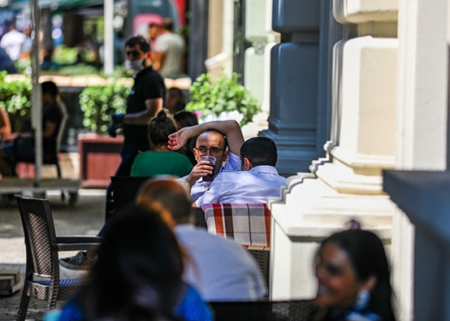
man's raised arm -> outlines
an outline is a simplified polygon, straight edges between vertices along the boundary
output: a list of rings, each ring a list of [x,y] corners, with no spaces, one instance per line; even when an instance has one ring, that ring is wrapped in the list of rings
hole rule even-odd
[[[187,127],[181,129],[175,133],[169,135],[169,144],[168,148],[174,150],[181,148],[186,143],[189,138],[195,137],[206,131],[211,129],[216,130],[226,135],[229,149],[232,153],[239,156],[240,154],[240,149],[244,141],[241,129],[238,123],[234,120],[227,120],[223,121],[214,121],[201,124],[195,126]]]

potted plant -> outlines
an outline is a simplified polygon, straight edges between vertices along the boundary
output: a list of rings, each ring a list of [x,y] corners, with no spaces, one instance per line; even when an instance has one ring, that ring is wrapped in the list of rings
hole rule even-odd
[[[261,111],[261,106],[259,101],[251,95],[250,91],[240,84],[238,80],[240,76],[234,72],[231,78],[222,73],[214,83],[209,74],[201,74],[192,85],[190,89],[191,100],[187,105],[185,109],[196,113],[203,121],[207,121],[215,119],[235,119],[243,126],[252,121],[254,115]]]
[[[30,122],[31,116],[31,96],[32,86],[31,81],[28,77],[22,80],[5,81],[6,73],[7,72],[3,71],[0,74],[0,108],[5,109],[8,113],[14,132],[19,132],[24,128],[25,124]]]
[[[83,124],[89,133],[78,135],[78,150],[80,154],[80,175],[83,187],[106,187],[110,181],[110,176],[114,175],[117,168],[120,163],[120,156],[119,152],[123,142],[123,137],[112,138],[107,135],[107,130],[112,114],[119,112],[125,112],[126,104],[126,99],[130,91],[129,87],[110,81],[108,85],[104,86],[96,86],[86,87],[81,93],[79,98],[82,111],[84,115]]]

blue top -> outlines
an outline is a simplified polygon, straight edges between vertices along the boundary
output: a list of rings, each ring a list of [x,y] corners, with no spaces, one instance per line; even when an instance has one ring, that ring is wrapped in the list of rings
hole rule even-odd
[[[203,300],[195,289],[189,285],[187,285],[187,290],[185,296],[176,309],[175,315],[186,321],[213,321],[213,316],[212,311],[208,305]],[[76,302],[76,295],[67,301],[62,310],[56,310],[50,311],[44,316],[44,321],[79,321],[83,320],[82,310],[81,309]]]

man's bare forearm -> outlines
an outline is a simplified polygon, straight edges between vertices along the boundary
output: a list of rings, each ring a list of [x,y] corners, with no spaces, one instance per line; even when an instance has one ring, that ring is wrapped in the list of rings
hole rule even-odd
[[[157,99],[146,100],[146,105],[147,109],[141,112],[137,113],[130,114],[126,114],[124,118],[124,123],[128,125],[147,125],[151,119],[155,117],[159,111],[163,109],[163,101],[162,97]]]
[[[191,137],[195,137],[208,130],[214,129],[222,133],[227,136],[227,141],[230,151],[238,156],[240,153],[240,149],[244,141],[241,129],[238,123],[234,120],[226,120],[224,121],[215,121],[203,123],[195,126],[191,127],[192,129],[189,133]]]

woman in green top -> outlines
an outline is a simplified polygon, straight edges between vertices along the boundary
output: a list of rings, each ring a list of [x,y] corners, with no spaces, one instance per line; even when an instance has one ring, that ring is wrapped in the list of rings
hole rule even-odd
[[[136,157],[132,166],[131,176],[149,177],[161,175],[169,175],[182,177],[189,174],[193,166],[188,157],[179,153],[171,151],[167,148],[169,135],[177,131],[177,128],[172,118],[168,116],[165,110],[161,110],[157,115],[149,124],[148,129],[148,133],[151,149],[150,151],[142,152]]]

